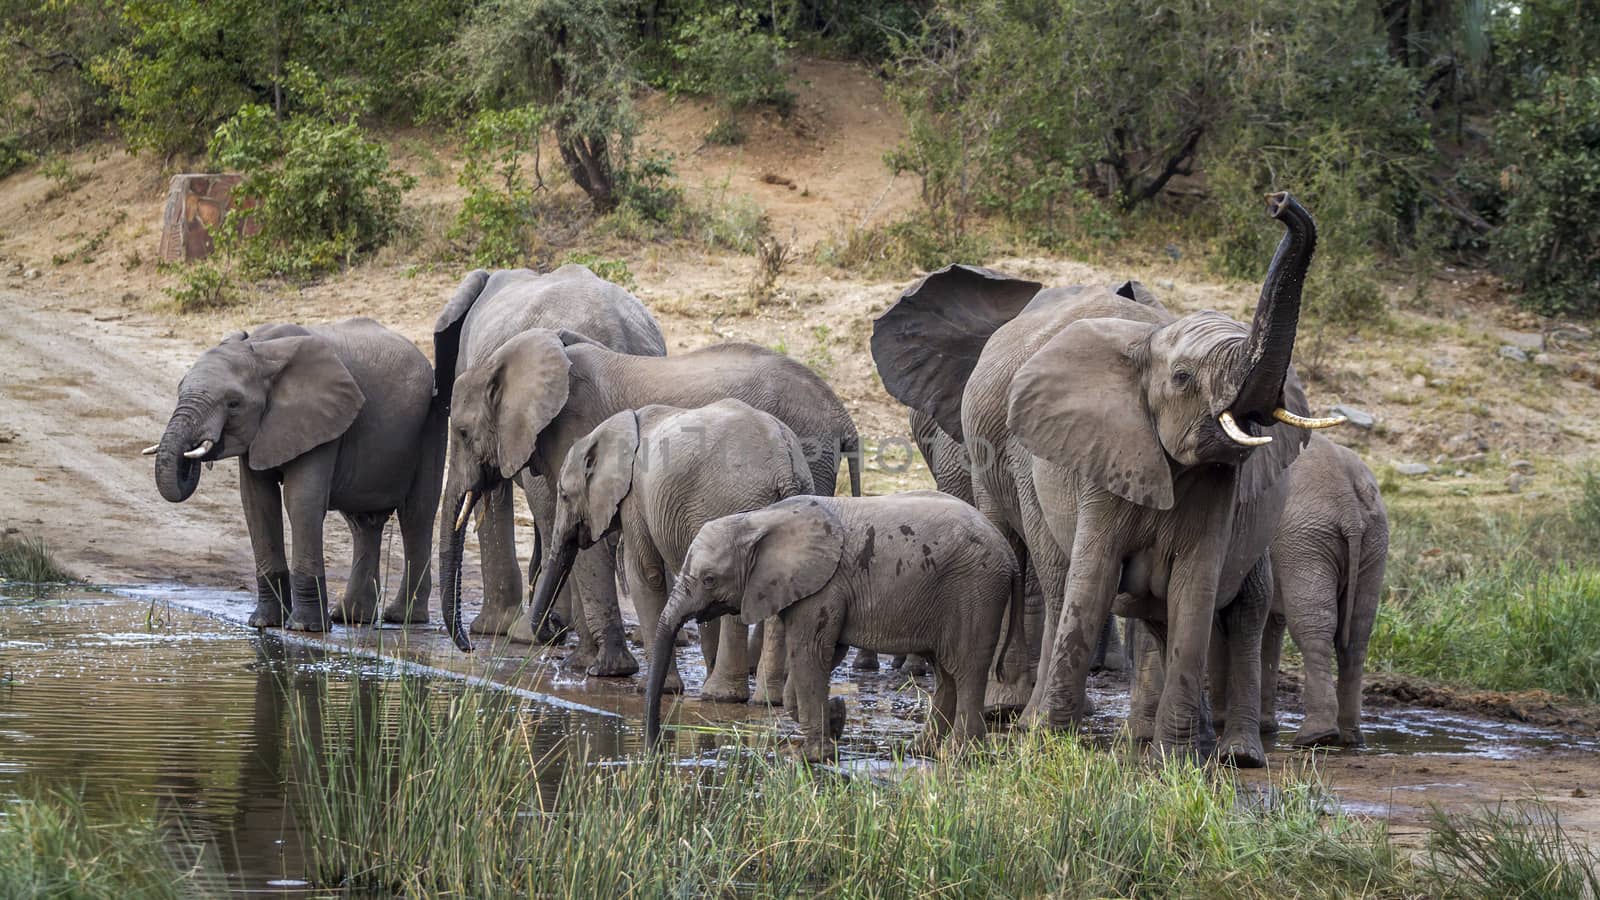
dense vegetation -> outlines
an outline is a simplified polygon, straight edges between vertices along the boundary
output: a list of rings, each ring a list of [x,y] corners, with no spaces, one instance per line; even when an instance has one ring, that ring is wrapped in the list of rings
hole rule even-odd
[[[920,178],[925,213],[827,250],[831,261],[927,265],[981,252],[992,225],[1048,248],[1116,238],[1133,218],[1158,208],[1213,244],[1210,260],[1226,275],[1258,277],[1274,234],[1251,213],[1262,190],[1293,187],[1323,219],[1327,247],[1309,308],[1326,319],[1362,319],[1381,308],[1372,270],[1382,259],[1463,259],[1491,264],[1539,311],[1596,314],[1600,302],[1600,21],[1579,1],[1318,0],[1305,4],[1055,0],[784,0],[759,6],[722,0],[402,0],[396,3],[257,0],[0,0],[0,174],[111,129],[136,151],[244,168],[280,228],[269,227],[246,256],[246,274],[308,274],[339,265],[389,238],[401,180],[364,130],[375,125],[425,123],[467,135],[469,198],[451,235],[459,256],[490,264],[529,259],[540,243],[547,175],[572,182],[629,237],[689,232],[669,160],[637,152],[635,96],[644,85],[715,98],[723,111],[708,141],[742,140],[741,110],[792,104],[783,64],[795,52],[854,56],[882,72],[910,119],[911,135],[887,162]],[[306,200],[305,184],[348,169],[337,205]],[[241,121],[259,127],[270,117],[277,137],[236,154]],[[543,168],[536,152],[542,137],[558,148],[554,165]]]

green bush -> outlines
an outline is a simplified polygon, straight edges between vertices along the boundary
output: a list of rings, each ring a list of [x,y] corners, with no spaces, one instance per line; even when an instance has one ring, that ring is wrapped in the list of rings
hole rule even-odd
[[[527,262],[535,240],[533,196],[543,183],[537,168],[537,146],[544,124],[544,113],[537,107],[529,105],[507,110],[484,110],[476,115],[469,126],[463,148],[466,160],[459,182],[469,190],[450,237],[468,242],[468,255],[475,265],[487,267],[508,267]]]
[[[1527,303],[1542,312],[1593,315],[1600,313],[1600,71],[1578,77],[1554,76],[1545,81],[1536,96],[1520,102],[1496,123],[1496,150],[1502,165],[1502,224],[1491,237],[1492,257],[1509,283],[1524,292]]]
[[[226,261],[227,251],[220,248],[214,255],[217,259],[202,261],[184,266],[179,270],[180,283],[176,286],[164,290],[179,312],[193,312],[221,308],[232,305],[238,300],[239,294],[232,272],[232,266]]]
[[[0,816],[0,896],[19,898],[106,898],[176,898],[206,895],[204,883],[198,883],[199,868],[181,872],[163,845],[161,829],[151,818],[120,810],[109,817],[110,821],[93,822],[81,796],[64,792],[5,799],[5,815]]]
[[[246,173],[233,194],[254,201],[253,208],[236,207],[229,215],[222,232],[237,235],[248,218],[260,229],[254,236],[236,238],[242,273],[250,278],[276,275],[303,277],[351,263],[358,255],[376,249],[391,237],[397,225],[402,195],[415,180],[390,168],[386,147],[368,138],[353,118],[341,124],[309,116],[280,121],[267,106],[247,105],[216,131],[210,154],[217,165]]]
[[[77,580],[74,576],[58,563],[44,541],[36,537],[20,537],[0,535],[0,581],[8,581],[38,584],[69,582]]]
[[[795,98],[786,88],[785,57],[793,43],[762,25],[760,16],[752,7],[702,1],[686,4],[678,12],[678,19],[664,43],[664,58],[653,80],[669,92],[714,96],[731,112],[765,103],[787,112]]]
[[[125,40],[115,0],[0,0],[0,176],[11,173],[47,151],[70,149],[95,135],[110,115],[103,85],[93,77],[90,62],[120,45]]]

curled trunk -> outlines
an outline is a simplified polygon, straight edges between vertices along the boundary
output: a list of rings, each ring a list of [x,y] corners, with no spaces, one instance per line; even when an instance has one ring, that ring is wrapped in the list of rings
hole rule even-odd
[[[541,565],[540,573],[534,591],[530,613],[530,622],[541,641],[549,643],[561,630],[547,627],[547,620],[555,599],[565,584],[574,563],[578,548],[577,536],[574,532],[558,535],[549,544],[549,550]],[[573,614],[581,614],[575,609]]]
[[[1268,212],[1285,226],[1286,232],[1278,246],[1262,288],[1245,351],[1240,361],[1236,376],[1239,389],[1230,407],[1237,416],[1270,425],[1272,411],[1282,404],[1283,384],[1289,368],[1296,332],[1305,276],[1315,250],[1317,237],[1315,223],[1310,214],[1289,193],[1281,192],[1268,196]]]
[[[155,458],[155,479],[159,491],[166,500],[176,503],[186,501],[196,490],[200,477],[201,461],[187,458],[183,455],[201,442],[196,435],[193,417],[180,412],[172,417],[157,447]]]
[[[648,749],[654,749],[660,744],[660,704],[667,674],[671,670],[677,634],[688,617],[688,598],[681,590],[674,588],[656,629],[654,642],[649,657],[649,670],[646,692],[645,742]]]

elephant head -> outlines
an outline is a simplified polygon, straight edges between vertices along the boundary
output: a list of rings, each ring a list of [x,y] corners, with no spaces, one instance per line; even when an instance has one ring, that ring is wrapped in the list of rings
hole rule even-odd
[[[736,615],[746,624],[758,623],[822,589],[835,574],[843,549],[843,525],[834,511],[814,497],[794,497],[759,510],[727,516],[705,524],[691,544],[657,626],[647,686],[646,741],[651,747],[658,742],[660,727],[660,700],[677,633],[688,619],[704,621],[719,615]]]
[[[629,409],[611,417],[571,446],[555,481],[557,504],[553,529],[534,591],[530,618],[537,628],[541,624],[571,569],[578,550],[596,544],[603,536],[619,527],[618,513],[622,502],[632,488],[635,462],[640,446],[639,414]]]
[[[461,620],[460,569],[467,525],[478,498],[509,480],[532,462],[541,434],[565,407],[569,397],[569,360],[561,333],[532,328],[503,343],[486,361],[463,370],[453,384],[446,482],[441,504],[441,540],[442,614],[448,631],[460,650],[472,649]]]
[[[1342,418],[1308,419],[1285,408],[1305,402],[1290,366],[1303,282],[1317,239],[1311,216],[1289,194],[1270,195],[1268,211],[1288,228],[1269,271],[1251,327],[1209,310],[1162,322],[1120,317],[1084,318],[1067,325],[1020,368],[1012,382],[1007,421],[1010,430],[1032,454],[1059,464],[1127,501],[1166,510],[1174,504],[1173,469],[1213,464],[1242,466],[1240,500],[1249,500],[1290,465],[1308,436],[1302,429],[1340,424]],[[1253,435],[1250,429],[1275,421],[1285,423],[1271,434]]]
[[[242,455],[253,470],[275,469],[318,446],[340,437],[352,424],[366,402],[362,390],[327,339],[298,326],[276,325],[231,335],[203,354],[180,382],[177,404],[159,444],[144,451],[155,458],[155,481],[164,499],[179,503],[191,496],[198,484],[201,463]]]

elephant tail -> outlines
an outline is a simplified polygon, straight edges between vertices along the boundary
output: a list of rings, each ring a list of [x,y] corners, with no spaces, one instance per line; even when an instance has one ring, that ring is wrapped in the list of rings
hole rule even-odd
[[[1026,565],[1020,561],[1011,574],[1009,586],[1010,593],[1007,630],[996,659],[995,670],[997,680],[1008,683],[1024,673],[1008,671],[1007,661],[1013,648],[1022,647],[1025,668],[1027,657],[1025,631]]]
[[[853,430],[841,439],[840,448],[847,464],[851,488],[851,496],[857,498],[862,496],[861,470],[863,461],[861,452],[859,435]]]
[[[1353,612],[1357,604],[1360,578],[1362,545],[1364,541],[1364,531],[1361,527],[1348,528],[1344,529],[1347,542],[1347,566],[1345,574],[1345,589],[1342,595],[1336,637],[1337,646],[1342,651],[1347,650],[1350,644]]]

